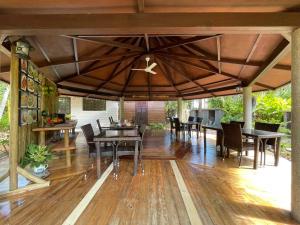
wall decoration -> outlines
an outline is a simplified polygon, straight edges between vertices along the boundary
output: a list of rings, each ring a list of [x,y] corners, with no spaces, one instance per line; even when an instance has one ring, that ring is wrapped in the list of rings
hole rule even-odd
[[[81,99],[83,100],[83,111],[105,111],[106,109],[106,101],[101,99],[96,99],[86,98]]]
[[[25,59],[20,59],[19,74],[20,74],[19,79],[20,84],[19,97],[19,125],[23,126],[38,122],[38,116],[40,108],[41,83],[42,75],[37,69],[32,62]]]

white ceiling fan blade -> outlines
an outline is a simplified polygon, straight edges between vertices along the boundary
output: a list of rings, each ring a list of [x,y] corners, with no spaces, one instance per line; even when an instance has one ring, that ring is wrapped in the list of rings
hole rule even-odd
[[[155,75],[156,74],[158,74],[154,71],[150,70],[148,72]]]
[[[141,71],[145,71],[145,69],[130,69],[132,70]]]
[[[153,63],[148,67],[147,68],[149,71],[153,69],[157,64],[158,63],[153,62],[155,63]]]

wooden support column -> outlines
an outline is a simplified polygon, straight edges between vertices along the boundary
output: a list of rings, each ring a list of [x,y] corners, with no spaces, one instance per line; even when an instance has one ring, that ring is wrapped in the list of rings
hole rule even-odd
[[[18,137],[18,108],[19,94],[18,96],[19,88],[19,60],[15,52],[15,47],[16,46],[12,45],[11,56],[10,79],[10,113],[9,111],[10,117],[10,138],[9,142],[10,146],[9,155],[9,165],[10,187],[10,191],[14,190],[18,188],[18,177],[17,173],[18,159],[18,152],[19,148],[18,143],[19,138]]]
[[[293,32],[292,37],[292,97],[292,171],[291,200],[291,209],[292,215],[296,220],[300,222],[300,28],[299,28]]]
[[[243,115],[244,121],[245,123],[244,128],[251,129],[252,127],[252,87],[250,86],[243,88]]]
[[[119,102],[119,118],[120,122],[124,122],[125,111],[124,104],[124,97],[120,97]]]
[[[177,104],[177,115],[180,121],[182,121],[183,117],[183,101],[181,96],[179,99],[178,97]]]

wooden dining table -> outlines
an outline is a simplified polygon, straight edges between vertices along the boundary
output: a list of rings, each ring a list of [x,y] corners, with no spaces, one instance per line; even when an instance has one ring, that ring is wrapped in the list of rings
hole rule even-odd
[[[181,125],[186,129],[184,130],[188,131],[190,136],[191,136],[191,132],[192,126],[195,126],[196,127],[196,131],[197,137],[198,139],[201,129],[201,122],[191,121],[187,121],[189,122],[181,122]]]
[[[133,173],[134,177],[137,173],[138,161],[138,153],[139,146],[141,143],[141,137],[137,129],[123,130],[112,130],[106,129],[108,130],[103,130],[100,134],[94,137],[93,141],[95,142],[96,148],[96,155],[97,175],[99,179],[101,175],[101,150],[102,148],[100,143],[111,143],[113,150],[113,160],[114,172],[114,176],[117,176],[118,167],[118,163],[116,155],[120,143],[129,141],[134,142],[135,142],[134,159],[134,171]]]
[[[247,138],[253,138],[254,140],[254,155],[253,168],[257,170],[258,164],[258,158],[261,140],[268,139],[274,139],[276,140],[275,151],[275,161],[273,165],[278,166],[279,162],[280,152],[280,145],[281,137],[285,136],[283,133],[266,131],[253,129],[244,129],[243,127],[242,131],[242,135],[243,135]],[[223,155],[223,130],[221,124],[216,124],[218,125],[202,125],[204,136],[204,153],[206,154],[207,145],[206,134],[208,129],[217,131],[217,135],[219,139],[217,141],[220,146],[220,151]]]

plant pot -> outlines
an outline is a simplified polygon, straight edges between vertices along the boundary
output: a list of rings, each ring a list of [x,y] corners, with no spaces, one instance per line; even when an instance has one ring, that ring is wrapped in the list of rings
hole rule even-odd
[[[44,173],[48,167],[48,164],[44,164],[46,165],[41,165],[37,167],[33,167],[33,169],[34,173],[39,174],[40,173]]]

